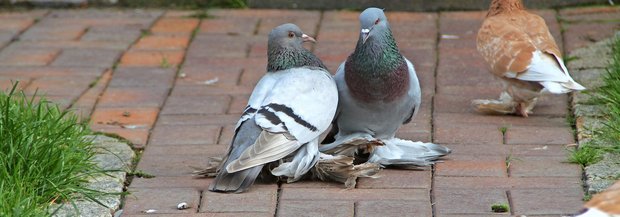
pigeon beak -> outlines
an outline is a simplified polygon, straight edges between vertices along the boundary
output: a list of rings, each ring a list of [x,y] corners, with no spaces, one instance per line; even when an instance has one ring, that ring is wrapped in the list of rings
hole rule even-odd
[[[305,34],[302,34],[303,43],[304,42],[309,42],[316,43],[316,40],[313,38]]]
[[[362,43],[364,44],[368,38],[369,36],[369,34],[371,29],[361,29]]]

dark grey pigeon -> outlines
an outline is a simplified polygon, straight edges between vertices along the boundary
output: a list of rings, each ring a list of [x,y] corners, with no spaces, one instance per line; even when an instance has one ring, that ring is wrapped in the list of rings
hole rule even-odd
[[[284,24],[273,29],[269,35],[268,46],[268,61],[267,72],[258,83],[253,91],[246,108],[236,126],[235,134],[227,155],[223,160],[215,179],[209,187],[209,191],[239,193],[248,189],[253,183],[261,171],[264,165],[277,161],[281,163],[270,172],[275,176],[283,176],[288,177],[288,181],[296,181],[309,171],[319,159],[319,136],[328,128],[335,113],[338,101],[337,88],[331,75],[320,60],[310,52],[302,47],[302,43],[315,40],[306,35],[294,24]]]
[[[329,154],[341,154],[349,156],[366,156],[369,162],[385,165],[406,166],[426,166],[432,164],[434,160],[449,153],[449,149],[442,146],[430,143],[415,142],[394,138],[396,132],[402,124],[409,123],[418,111],[421,101],[421,89],[412,63],[404,57],[400,53],[383,10],[376,8],[368,8],[361,13],[360,17],[361,31],[355,50],[338,69],[335,78],[339,93],[339,108],[333,123],[332,130],[323,143],[329,143],[321,146],[320,150]]]

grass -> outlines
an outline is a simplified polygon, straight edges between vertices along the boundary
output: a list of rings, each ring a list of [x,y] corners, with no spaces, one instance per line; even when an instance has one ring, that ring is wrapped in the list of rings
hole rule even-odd
[[[170,68],[172,66],[168,60],[169,59],[165,56],[163,56],[161,61],[160,64],[160,68]]]
[[[591,103],[605,108],[604,118],[602,127],[593,133],[591,142],[581,145],[577,150],[571,151],[569,158],[569,162],[577,163],[583,166],[587,166],[597,162],[602,158],[602,154],[608,152],[620,153],[620,64],[620,38],[617,38],[612,45],[612,49],[611,60],[603,77],[603,85],[587,93],[592,97]]]
[[[8,93],[0,92],[0,148],[0,199],[0,216],[47,216],[51,214],[48,210],[49,205],[54,203],[72,201],[79,198],[92,200],[98,202],[93,198],[103,193],[84,187],[88,179],[93,175],[105,173],[90,160],[95,156],[91,141],[84,136],[91,134],[85,123],[79,123],[77,116],[61,110],[58,106],[47,101],[42,96],[38,101],[33,97],[28,97],[22,92],[16,92],[16,83]]]
[[[509,205],[504,203],[500,204],[494,204],[491,206],[491,210],[496,213],[502,213],[509,212]]]

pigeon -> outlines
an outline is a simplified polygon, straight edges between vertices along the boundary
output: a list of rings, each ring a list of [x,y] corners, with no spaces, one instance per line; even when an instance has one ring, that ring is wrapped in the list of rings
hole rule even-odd
[[[588,202],[584,205],[585,207],[580,214],[576,215],[578,217],[620,217],[620,181],[618,181],[606,190],[593,196]]]
[[[248,104],[235,127],[235,134],[226,156],[221,163],[216,176],[208,189],[215,192],[238,193],[248,190],[262,171],[265,165],[277,164],[270,172],[274,177],[288,177],[289,182],[296,181],[313,168],[319,159],[319,136],[328,129],[335,113],[337,108],[338,98],[337,88],[333,78],[321,61],[309,51],[302,47],[303,42],[315,42],[314,38],[307,36],[296,25],[288,23],[279,26],[270,31],[268,43],[268,59],[267,72],[256,85],[249,99]]]
[[[368,8],[361,13],[359,18],[361,26],[360,34],[355,50],[339,67],[335,76],[339,97],[338,110],[333,122],[331,131],[323,141],[319,151],[329,154],[339,154],[347,156],[355,156],[357,161],[363,161],[376,163],[386,166],[426,166],[432,164],[434,160],[449,153],[449,149],[442,146],[430,143],[414,142],[394,138],[396,132],[402,124],[409,123],[418,111],[421,103],[421,88],[413,64],[401,54],[393,36],[387,19],[382,9],[376,8]]]
[[[514,114],[528,117],[540,96],[545,93],[560,94],[586,89],[572,79],[563,61],[561,53],[544,20],[540,16],[527,12],[521,0],[493,0],[483,23],[477,35],[477,49],[484,59],[490,66],[492,74],[500,78],[503,84],[503,91],[500,95],[499,100],[487,100],[481,99],[472,101],[473,108],[478,112],[492,114]]]

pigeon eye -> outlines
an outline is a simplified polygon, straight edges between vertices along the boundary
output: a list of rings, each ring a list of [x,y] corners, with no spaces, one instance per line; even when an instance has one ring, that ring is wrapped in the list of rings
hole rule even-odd
[[[289,32],[288,35],[289,38],[292,38],[296,35],[292,32]]]
[[[377,19],[374,23],[376,26],[380,21],[380,19]]]

